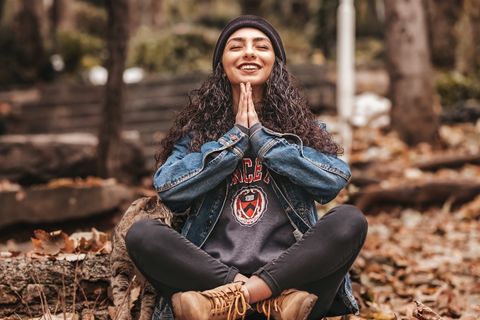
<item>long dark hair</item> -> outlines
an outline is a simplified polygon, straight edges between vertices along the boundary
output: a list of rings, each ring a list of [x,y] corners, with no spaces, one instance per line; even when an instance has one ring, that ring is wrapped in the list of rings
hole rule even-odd
[[[200,150],[201,145],[208,141],[217,140],[234,125],[235,117],[232,108],[232,100],[231,85],[220,63],[199,89],[192,90],[189,95],[189,103],[177,116],[172,127],[165,138],[160,142],[160,149],[155,156],[157,168],[164,163],[172,151],[174,145],[184,134],[189,134],[191,138],[190,143],[190,151],[194,152]],[[290,74],[283,62],[276,59],[270,76],[266,83],[262,104],[258,116],[263,126],[278,132],[298,134],[305,145],[319,150],[328,154],[337,156],[343,152],[342,148],[332,140],[331,135],[325,130],[319,127],[315,121],[315,117],[297,86],[295,78]]]

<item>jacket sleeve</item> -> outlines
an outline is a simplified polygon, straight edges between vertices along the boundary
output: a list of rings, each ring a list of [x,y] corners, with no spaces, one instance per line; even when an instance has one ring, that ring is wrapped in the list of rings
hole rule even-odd
[[[174,146],[172,152],[165,162],[155,173],[153,177],[153,184],[161,199],[173,212],[180,212],[184,211],[191,205],[192,201],[200,195],[212,189],[235,170],[238,162],[243,156],[247,148],[249,147],[248,136],[239,126],[235,126],[216,141],[210,141],[203,144],[198,152],[189,152],[189,145],[190,137],[187,135],[181,138]]]
[[[335,198],[342,188],[346,186],[351,176],[350,170],[347,164],[343,161],[335,156],[326,154],[313,148],[303,145],[301,138],[297,135],[289,133],[279,133],[259,125],[251,131],[250,140],[253,153],[257,155],[269,169],[277,173],[290,179],[293,183],[302,187],[318,202],[323,204],[328,202]]]

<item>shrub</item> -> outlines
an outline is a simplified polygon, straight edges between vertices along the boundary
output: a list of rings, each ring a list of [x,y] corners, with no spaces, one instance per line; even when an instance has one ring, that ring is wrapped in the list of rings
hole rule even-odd
[[[217,36],[217,32],[213,32],[197,27],[184,27],[175,28],[161,32],[153,32],[147,29],[142,29],[131,39],[129,56],[127,65],[142,67],[151,72],[184,73],[199,70],[209,70],[211,67],[211,57]]]
[[[105,58],[105,42],[101,39],[82,32],[74,31],[62,31],[58,34],[59,52],[65,61],[65,71],[70,72],[78,71],[80,69],[88,67],[92,64],[95,65],[102,65]],[[85,61],[89,61],[89,66],[82,64]]]
[[[447,109],[452,108],[457,102],[472,99],[480,100],[480,77],[473,75],[465,76],[458,73],[449,73],[447,74],[442,74],[436,82],[436,88],[441,100],[441,105]]]

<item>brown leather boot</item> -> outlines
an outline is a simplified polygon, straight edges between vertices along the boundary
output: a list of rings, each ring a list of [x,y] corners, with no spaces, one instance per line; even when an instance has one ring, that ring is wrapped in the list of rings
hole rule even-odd
[[[307,292],[294,289],[286,289],[279,296],[258,302],[256,306],[257,312],[262,313],[270,320],[271,315],[276,320],[306,320],[318,298],[316,295]]]
[[[243,282],[235,282],[202,292],[195,291],[181,292],[177,293],[172,296],[172,303],[175,319],[182,320],[233,320],[241,318],[244,319],[247,311],[250,307],[247,301],[248,292],[243,287]]]

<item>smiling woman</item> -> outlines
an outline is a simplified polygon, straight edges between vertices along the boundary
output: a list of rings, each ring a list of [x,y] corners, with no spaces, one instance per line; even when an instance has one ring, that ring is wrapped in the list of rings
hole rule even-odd
[[[225,72],[232,85],[249,82],[254,86],[263,85],[269,77],[275,61],[275,54],[270,41],[266,35],[259,30],[252,28],[243,28],[236,31],[228,40],[222,58],[222,64]]]
[[[226,44],[222,59],[223,68],[232,86],[233,102],[234,112],[236,113],[240,95],[240,83],[249,83],[252,87],[252,93],[254,101],[259,105],[263,98],[263,87],[270,75],[275,61],[275,54],[271,42],[263,32],[257,29],[251,28],[241,28],[232,34]]]
[[[367,231],[367,223],[362,213],[354,206],[338,206],[318,220],[314,201],[324,204],[333,199],[348,182],[350,174],[349,166],[336,156],[342,151],[322,125],[318,124],[286,67],[286,57],[280,36],[269,22],[260,17],[248,15],[233,19],[220,34],[213,56],[213,72],[198,90],[192,92],[189,105],[180,113],[162,144],[157,160],[158,167],[154,175],[154,186],[161,200],[177,218],[189,212],[181,230],[175,230],[160,221],[142,220],[133,224],[125,238],[127,249],[132,260],[162,298],[157,307],[154,319],[184,319],[228,319],[272,317],[278,320],[311,319],[357,312],[358,306],[352,294],[348,271],[362,247]]]

